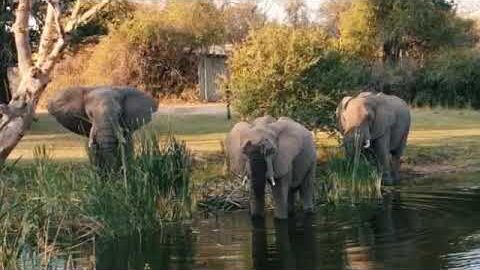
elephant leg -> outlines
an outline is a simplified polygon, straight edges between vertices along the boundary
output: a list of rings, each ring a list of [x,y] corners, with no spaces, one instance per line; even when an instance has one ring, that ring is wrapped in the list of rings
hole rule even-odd
[[[296,190],[292,189],[289,190],[288,199],[288,212],[289,216],[293,215],[295,210],[295,200]]]
[[[400,147],[391,153],[392,155],[392,170],[393,178],[396,183],[398,183],[400,178],[399,175],[400,168],[401,164],[401,156],[403,155],[406,143],[406,138],[404,142],[403,141]]]
[[[395,184],[399,182],[400,176],[399,178],[400,160],[400,156],[395,154],[392,154],[392,177]]]
[[[290,189],[291,175],[290,171],[287,175],[279,179],[276,184],[272,189],[274,205],[274,212],[275,218],[280,219],[288,219],[288,198]]]
[[[314,209],[314,205],[313,207],[314,201],[314,189],[313,184],[315,177],[316,168],[316,164],[314,163],[313,163],[307,174],[304,179],[300,187],[300,191],[303,203],[303,209],[305,213],[313,213]]]
[[[388,133],[381,137],[382,138],[377,139],[374,145],[375,149],[374,148],[377,159],[379,172],[382,174],[382,180],[384,185],[392,185],[393,181],[391,173],[391,158],[389,148],[389,142],[390,134]]]

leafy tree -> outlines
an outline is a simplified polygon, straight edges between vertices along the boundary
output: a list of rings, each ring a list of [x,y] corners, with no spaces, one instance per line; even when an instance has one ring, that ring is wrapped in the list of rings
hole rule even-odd
[[[345,50],[354,52],[371,59],[382,55],[384,61],[391,61],[396,62],[405,56],[421,59],[427,54],[443,47],[465,45],[471,44],[474,39],[472,35],[473,22],[456,17],[454,3],[449,0],[359,0],[353,2],[350,8],[341,15],[340,24],[340,44]]]
[[[100,11],[94,19],[78,28],[75,34],[72,38],[72,43],[73,45],[84,42],[86,37],[91,37],[100,36],[108,34],[110,28],[115,29],[127,20],[132,19],[136,9],[134,4],[133,4],[127,0],[117,0],[112,2],[109,6],[104,9]],[[82,9],[87,9],[92,6],[98,1],[95,0],[88,0]],[[69,0],[70,1],[73,5],[73,0]]]
[[[24,135],[31,125],[38,102],[50,81],[50,76],[52,71],[69,41],[69,36],[78,26],[91,20],[97,12],[109,4],[110,0],[104,0],[95,4],[85,12],[80,13],[81,2],[77,1],[69,20],[63,20],[64,11],[61,6],[61,0],[50,0],[43,4],[48,5],[42,30],[38,44],[37,54],[33,57],[32,51],[33,43],[30,37],[30,20],[35,2],[31,0],[17,0],[15,10],[15,22],[12,27],[15,38],[15,43],[19,74],[21,82],[12,94],[12,98],[8,104],[0,104],[0,167]]]
[[[377,23],[375,16],[375,9],[371,0],[357,0],[352,3],[349,9],[345,10],[340,16],[339,20],[340,34],[339,44],[340,48],[349,53],[352,53],[360,56],[366,59],[375,59],[378,53],[380,43],[378,35]]]
[[[222,6],[223,15],[225,20],[225,26],[226,36],[225,38],[227,42],[232,43],[237,43],[243,41],[247,37],[248,33],[251,29],[256,29],[261,27],[265,24],[266,20],[266,15],[259,10],[258,6],[255,1],[244,1],[237,3],[227,3]]]
[[[310,127],[328,128],[332,127],[334,108],[339,97],[346,90],[354,88],[360,84],[361,78],[365,78],[361,65],[353,65],[351,61],[343,55],[332,50],[331,42],[326,33],[317,27],[288,27],[277,25],[270,25],[251,33],[246,42],[236,47],[229,61],[230,76],[224,83],[224,89],[231,92],[232,104],[237,112],[244,118],[256,117],[266,114],[277,116],[289,116],[301,122]]]
[[[329,0],[321,3],[319,10],[321,20],[322,24],[329,34],[337,38],[340,36],[340,21],[341,15],[350,8],[352,4],[352,0]]]
[[[309,23],[307,6],[306,5],[304,0],[287,0],[284,4],[284,10],[285,8],[287,22],[292,26],[304,26],[308,24]]]

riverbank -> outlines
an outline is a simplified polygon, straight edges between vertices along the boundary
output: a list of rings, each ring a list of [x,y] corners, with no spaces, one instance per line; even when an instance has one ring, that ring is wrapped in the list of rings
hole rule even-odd
[[[64,257],[85,248],[94,248],[97,239],[154,231],[166,225],[171,221],[178,221],[194,212],[220,213],[246,207],[248,203],[248,191],[240,179],[232,179],[225,175],[221,141],[236,120],[228,121],[226,115],[218,112],[159,113],[147,128],[162,136],[173,131],[177,139],[184,140],[188,149],[174,141],[175,147],[160,147],[158,151],[146,151],[147,156],[141,153],[130,164],[128,172],[124,175],[112,175],[111,181],[99,178],[94,169],[88,165],[85,149],[86,139],[68,132],[58,125],[53,118],[46,114],[40,114],[38,120],[13,153],[8,166],[1,171],[0,192],[0,233],[11,236],[0,243],[0,267],[14,264],[26,246],[30,245],[41,257],[39,263],[51,262],[52,258]],[[413,126],[403,166],[404,184],[413,183],[425,176],[473,171],[480,167],[480,113],[473,111],[423,110],[415,109],[413,113]],[[343,160],[331,153],[338,152],[338,140],[319,132],[317,139],[320,158],[317,183],[318,205],[333,202],[346,190],[350,206],[357,192],[366,192],[376,197],[381,192],[377,176],[369,173],[375,170],[363,166],[362,175],[352,182]],[[158,141],[140,139],[141,146],[158,147]],[[163,151],[175,150],[177,154],[170,154]],[[191,153],[194,157],[192,165],[190,157]]]
[[[414,176],[428,176],[439,174],[476,171],[480,169],[480,112],[469,110],[420,109],[414,109],[412,130],[409,138],[408,147],[403,162],[403,175],[407,178]],[[221,162],[222,141],[235,120],[229,121],[226,116],[226,110],[221,106],[210,106],[206,109],[200,109],[190,106],[186,108],[179,107],[163,109],[156,116],[149,127],[159,134],[167,134],[169,130],[174,132],[179,140],[184,140],[197,159],[212,162]],[[12,160],[21,159],[22,163],[32,161],[34,146],[43,145],[51,152],[53,160],[60,162],[85,162],[87,158],[85,148],[86,138],[72,134],[58,125],[53,118],[45,113],[41,113],[31,129],[9,158]],[[337,140],[319,132],[317,139],[321,157],[326,157],[325,151],[338,146]]]

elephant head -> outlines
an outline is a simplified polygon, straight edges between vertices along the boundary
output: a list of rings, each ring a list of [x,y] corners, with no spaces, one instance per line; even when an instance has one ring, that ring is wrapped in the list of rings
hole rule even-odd
[[[273,158],[277,151],[275,134],[265,126],[269,121],[260,120],[253,125],[246,122],[240,122],[236,124],[226,138],[227,153],[231,171],[239,177],[243,177],[248,176],[252,182],[252,187],[256,196],[263,196],[266,182],[268,180],[274,183]]]
[[[260,195],[264,193],[265,185],[266,181],[269,181],[274,187],[275,183],[274,161],[278,157],[277,134],[272,130],[264,126],[254,126],[248,132],[241,143],[241,150],[247,161],[247,169],[250,175],[254,190],[256,194]]]
[[[115,168],[118,162],[117,154],[118,146],[124,144],[129,151],[130,147],[131,134],[144,124],[149,122],[157,107],[154,99],[148,95],[138,90],[132,88],[112,87],[82,88],[81,87],[68,89],[60,93],[49,102],[48,109],[60,124],[71,131],[78,134],[89,137],[88,147],[93,153],[93,157],[96,165],[102,168]]]
[[[347,153],[352,154],[352,150],[362,148],[367,149],[371,147],[373,141],[383,135],[394,120],[393,114],[386,109],[379,96],[383,94],[375,94],[368,92],[363,92],[355,97],[348,96],[343,98],[337,108],[336,114],[338,127],[344,138],[344,143],[347,150]]]
[[[226,141],[226,147],[228,158],[230,162],[230,168],[234,173],[243,177],[247,176],[250,180],[251,194],[251,210],[253,216],[263,216],[263,203],[266,183],[270,183],[273,189],[279,186],[291,185],[288,183],[283,183],[279,181],[292,173],[293,169],[293,161],[306,146],[303,140],[307,135],[311,136],[308,130],[304,129],[301,125],[287,118],[281,118],[277,120],[267,117],[258,119],[251,124],[246,122],[241,122],[236,124],[228,135]],[[314,146],[312,141],[310,156],[306,157],[306,163],[312,164],[316,160],[315,155]]]

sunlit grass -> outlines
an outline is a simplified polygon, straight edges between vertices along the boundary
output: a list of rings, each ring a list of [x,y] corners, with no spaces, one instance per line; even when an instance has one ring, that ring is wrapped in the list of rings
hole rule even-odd
[[[409,164],[421,164],[420,156],[424,161],[438,161],[438,157],[449,156],[448,162],[454,165],[460,165],[464,163],[480,163],[480,137],[480,112],[471,110],[449,110],[432,108],[434,109],[412,109],[413,124],[405,159]],[[152,130],[167,137],[170,128],[177,134],[177,138],[186,142],[188,148],[195,154],[207,155],[220,152],[223,139],[235,120],[229,122],[224,115],[157,115],[149,126]],[[21,157],[23,162],[33,161],[32,149],[37,145],[45,145],[49,149],[53,149],[53,158],[57,161],[78,163],[87,161],[87,155],[85,151],[86,138],[71,133],[64,129],[50,116],[46,114],[40,114],[39,119],[11,155],[9,159],[14,160]],[[328,153],[322,152],[324,148],[337,147],[338,143],[336,139],[328,136],[323,133],[318,133],[317,140],[320,149],[319,154],[324,161]],[[468,153],[468,157],[463,153]]]

